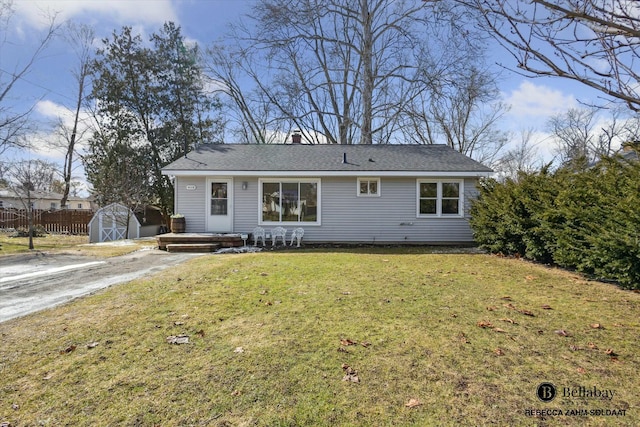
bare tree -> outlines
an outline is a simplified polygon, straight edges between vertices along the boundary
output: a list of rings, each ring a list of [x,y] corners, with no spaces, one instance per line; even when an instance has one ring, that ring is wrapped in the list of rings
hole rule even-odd
[[[629,115],[627,110],[618,108],[611,111],[594,107],[570,109],[563,113],[553,116],[548,123],[549,129],[556,142],[556,152],[559,157],[561,164],[582,168],[598,160],[603,157],[612,155],[623,142],[638,140],[640,126],[640,118],[635,114]]]
[[[495,168],[501,177],[516,180],[520,172],[529,173],[542,169],[543,165],[542,161],[539,156],[536,144],[533,140],[535,133],[533,128],[527,128],[519,131],[519,140],[516,146],[510,149],[503,154],[497,163]]]
[[[488,70],[481,70],[470,64],[461,65],[459,69],[449,72],[447,80],[434,82],[429,86],[428,90],[413,102],[407,104],[405,108],[410,109],[404,117],[411,124],[403,130],[404,140],[424,144],[445,143],[456,150],[477,160],[490,165],[509,139],[507,133],[498,129],[497,125],[499,121],[508,110],[506,105],[496,100],[499,96],[495,78]]]
[[[274,106],[277,114],[270,112],[270,120],[248,125],[249,129],[263,131],[264,125],[277,123],[280,129],[301,129],[307,140],[346,144],[390,143],[400,140],[402,130],[411,124],[405,115],[428,110],[435,82],[443,85],[455,79],[456,71],[482,57],[482,44],[467,28],[468,18],[449,7],[452,3],[446,0],[431,4],[418,0],[259,0],[249,18],[252,24],[236,27],[234,35],[240,46],[234,50],[233,60],[240,63],[230,63],[228,54],[220,66],[212,61],[213,75],[229,91],[235,91],[236,87],[229,78],[229,69],[242,72],[240,76],[233,75],[233,82],[247,76],[263,97],[252,99]],[[247,110],[247,89],[242,96],[232,95],[240,110]],[[242,119],[254,120],[246,115]]]
[[[27,76],[33,67],[57,32],[58,26],[55,22],[55,16],[49,20],[49,26],[42,36],[36,48],[26,56],[24,60],[13,65],[11,69],[6,69],[4,63],[0,68],[0,154],[13,147],[23,147],[28,141],[20,137],[27,131],[28,117],[34,107],[19,109],[11,105],[12,98],[16,92],[16,85]],[[9,42],[8,34],[10,29],[10,22],[13,12],[11,0],[0,0],[0,52]]]
[[[222,44],[214,44],[208,48],[205,54],[206,60],[205,70],[210,80],[209,86],[214,92],[223,94],[227,115],[233,126],[232,130],[239,138],[242,143],[271,143],[277,141],[277,135],[282,134],[281,123],[274,114],[275,108],[265,97],[264,93],[256,89],[249,91],[243,89],[242,79],[247,75],[246,64],[254,62],[246,57],[252,53],[240,47],[233,48]]]
[[[550,118],[548,122],[548,127],[556,142],[556,152],[562,164],[566,165],[572,163],[576,166],[580,165],[585,166],[594,160],[594,154],[590,148],[593,146],[596,109],[584,109],[572,108],[564,113],[558,114]]]
[[[40,160],[25,160],[12,163],[9,165],[8,174],[8,186],[10,191],[20,200],[28,219],[29,249],[34,249],[33,239],[34,235],[34,219],[35,203],[40,193],[49,191],[51,184],[58,173],[57,168],[55,164]]]
[[[61,204],[62,207],[66,206],[72,184],[72,176],[77,144],[81,141],[83,134],[88,128],[88,126],[82,126],[82,108],[88,91],[88,87],[90,80],[92,55],[94,50],[93,46],[95,39],[95,35],[93,29],[85,25],[78,25],[70,22],[67,26],[66,37],[70,44],[73,48],[77,56],[77,67],[72,72],[76,85],[76,96],[73,116],[70,129],[61,118],[58,124],[59,132],[66,144],[65,148],[65,157],[63,169],[63,174],[64,188],[62,193]]]
[[[519,69],[527,75],[540,76],[555,76],[573,80],[598,90],[608,98],[624,102],[631,110],[640,111],[640,68],[636,65],[640,59],[640,3],[630,0],[566,0],[561,2],[546,0],[457,0],[482,12],[485,26],[500,44],[512,54]]]

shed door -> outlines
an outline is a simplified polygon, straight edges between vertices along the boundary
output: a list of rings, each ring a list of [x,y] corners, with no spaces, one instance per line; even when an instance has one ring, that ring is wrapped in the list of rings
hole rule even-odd
[[[99,216],[100,242],[112,241],[124,239],[126,238],[126,227],[127,218],[126,213],[110,211],[102,211]]]
[[[207,231],[212,232],[226,233],[232,231],[233,215],[233,198],[232,179],[216,179],[208,179],[207,206]]]

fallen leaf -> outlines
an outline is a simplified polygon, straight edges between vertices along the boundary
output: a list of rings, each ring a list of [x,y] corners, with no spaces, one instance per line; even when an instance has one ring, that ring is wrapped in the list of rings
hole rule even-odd
[[[453,313],[449,316],[452,318],[457,318],[458,316],[457,314]]]
[[[12,405],[12,409],[15,410],[19,410],[20,408],[20,406],[18,404],[14,403]]]
[[[604,328],[601,324],[597,323],[592,323],[594,324],[590,324],[590,327],[594,329],[604,329]]]
[[[497,310],[497,307],[493,306],[488,306],[486,309],[489,311],[493,311]]]
[[[585,374],[586,373],[586,369],[581,367],[578,367],[577,370],[577,372],[581,374]]]
[[[261,295],[266,295],[268,292],[268,290],[262,290],[258,293]]]
[[[527,275],[526,277],[525,275],[525,279],[529,281],[536,279],[536,277],[531,275]]]
[[[367,341],[359,343],[364,347],[367,348],[372,345],[371,344],[370,342],[365,342]]]
[[[202,329],[198,331],[197,330],[196,335],[197,335],[203,338],[204,338],[205,334],[204,330]]]
[[[179,326],[184,325],[184,322],[178,321],[174,322],[175,327],[176,326]]]
[[[270,306],[274,304],[270,301],[268,301],[263,304],[266,306]]]
[[[528,310],[524,309],[519,309],[518,312],[520,312],[520,313],[528,316],[535,317],[534,313]]]
[[[244,351],[243,347],[239,346],[241,347],[236,347],[234,351],[234,353],[244,353]]]
[[[494,351],[495,354],[499,356],[501,356],[505,354],[503,350],[500,348],[496,348]]]
[[[348,365],[343,363],[342,368],[345,374],[342,380],[350,382],[359,383],[359,378],[357,375],[357,371]]]
[[[241,394],[242,393],[238,390],[234,390],[231,394],[233,396],[240,396]]]
[[[470,342],[464,333],[459,333],[458,337],[460,341],[466,344],[469,344]]]
[[[177,344],[175,345],[181,344],[185,344],[189,343],[189,337],[186,335],[179,335],[175,336],[170,336],[166,338],[167,343],[172,344]]]
[[[575,351],[584,350],[582,349],[584,348],[580,347],[574,345],[570,345],[569,347],[571,351]]]
[[[597,350],[598,348],[598,347],[595,343],[591,342],[589,342],[588,345],[589,348],[592,349]]]
[[[506,322],[516,325],[519,324],[513,320],[509,318],[502,318],[498,320]]]
[[[336,350],[339,352],[340,352],[344,353],[349,354],[349,351],[347,350],[343,347],[340,347]]]
[[[478,323],[477,321],[477,326],[483,328],[493,328],[494,326],[491,322],[487,321],[479,321]]]
[[[543,330],[539,330],[536,332],[540,335],[541,335],[545,332]]]
[[[356,342],[349,339],[341,339],[340,341],[341,345],[345,346],[349,346],[357,344]]]
[[[60,354],[67,354],[72,352],[76,350],[77,347],[74,345],[72,345],[61,351],[60,350]]]
[[[92,349],[98,346],[99,344],[100,343],[93,341],[95,342],[88,343],[87,346],[88,349]]]
[[[556,330],[554,331],[557,335],[565,337],[569,337],[573,335],[572,334],[566,331],[561,329],[562,330]]]
[[[547,304],[544,304],[540,307],[543,309],[548,310],[552,310],[552,307]]]
[[[422,405],[422,401],[421,403],[419,400],[412,398],[405,404],[405,407],[412,408]]]
[[[504,296],[502,297],[501,298],[501,299],[506,300],[511,300],[513,299],[509,296]]]
[[[264,276],[262,277],[267,276],[268,276],[268,273],[264,272],[263,272],[259,274],[261,275],[259,276]]]
[[[609,348],[605,350],[605,354],[606,354],[613,357],[617,356],[617,355],[614,351],[613,349]]]
[[[493,329],[495,331],[493,332],[505,333],[506,331],[500,328],[497,327]]]

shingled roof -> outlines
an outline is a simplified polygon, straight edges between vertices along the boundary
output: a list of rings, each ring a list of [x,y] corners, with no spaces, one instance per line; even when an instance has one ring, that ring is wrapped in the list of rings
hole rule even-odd
[[[334,175],[343,173],[347,175],[364,173],[387,172],[445,173],[484,176],[492,173],[491,169],[445,145],[316,145],[294,144],[211,144],[202,146],[163,168],[164,173],[170,175],[198,174],[226,172],[230,174],[246,173],[251,176],[261,172],[313,173],[319,175],[325,172]]]

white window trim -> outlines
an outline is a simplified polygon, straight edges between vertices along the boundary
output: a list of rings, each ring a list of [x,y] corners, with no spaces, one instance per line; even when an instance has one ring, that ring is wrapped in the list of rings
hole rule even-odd
[[[461,218],[465,216],[464,205],[464,179],[416,179],[416,218],[434,218],[438,217],[449,218]],[[420,183],[437,183],[436,214],[424,214],[420,213]],[[445,183],[455,183],[459,184],[458,214],[442,214],[442,185]]]
[[[357,179],[356,194],[357,197],[380,197],[381,195],[381,191],[380,178],[368,177],[358,177]],[[362,181],[369,182],[375,181],[377,185],[377,193],[373,194],[367,193],[369,194],[364,194],[360,193],[360,186]]]
[[[321,179],[317,178],[307,178],[303,177],[297,178],[285,177],[287,178],[258,178],[258,225],[263,226],[289,226],[293,227],[297,226],[301,227],[310,226],[321,226]],[[315,183],[317,186],[317,214],[316,212],[317,220],[314,222],[310,222],[300,221],[296,222],[282,221],[263,221],[262,211],[263,191],[263,183],[301,183],[299,182],[310,183]]]

